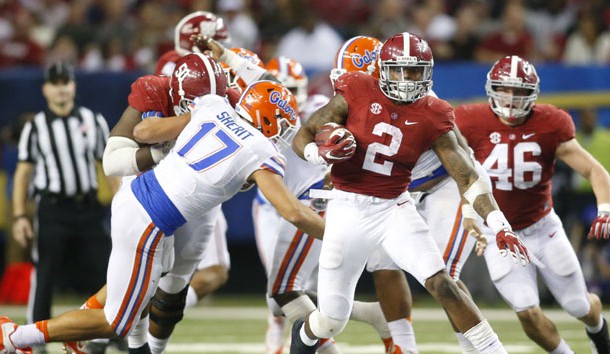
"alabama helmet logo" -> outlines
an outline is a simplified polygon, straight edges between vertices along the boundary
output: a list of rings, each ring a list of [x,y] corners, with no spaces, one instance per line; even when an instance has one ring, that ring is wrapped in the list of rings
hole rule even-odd
[[[190,70],[185,62],[177,69],[179,70],[175,70],[175,76],[178,80],[178,95],[182,98],[185,94],[185,92],[183,88],[183,81],[188,77],[190,73]]]

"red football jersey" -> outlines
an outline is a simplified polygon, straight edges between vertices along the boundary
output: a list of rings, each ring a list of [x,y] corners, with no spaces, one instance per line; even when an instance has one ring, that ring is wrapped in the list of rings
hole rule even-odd
[[[518,230],[528,227],[549,213],[553,205],[551,191],[551,179],[554,172],[555,156],[558,145],[575,137],[575,129],[572,119],[568,113],[553,106],[544,104],[536,104],[529,118],[522,125],[514,127],[503,124],[487,104],[472,104],[460,106],[456,110],[456,123],[474,151],[477,159],[487,171],[492,181],[494,197],[514,229]]]
[[[339,164],[333,165],[331,175],[334,186],[341,190],[384,198],[394,198],[406,191],[410,182],[411,170],[421,154],[430,148],[437,138],[453,129],[454,123],[453,109],[446,101],[428,96],[409,104],[398,104],[385,96],[379,87],[377,79],[369,75],[358,72],[350,72],[341,76],[335,83],[335,91],[344,97],[349,107],[348,116],[344,126],[354,134],[357,144],[357,150],[352,158]]]
[[[158,59],[154,74],[157,75],[162,75],[171,76],[175,67],[175,63],[182,57],[174,50],[166,52]]]
[[[164,76],[147,75],[139,78],[131,85],[131,91],[128,97],[128,102],[130,106],[142,112],[153,111],[161,111],[164,117],[172,116],[174,115],[173,106],[169,94],[170,84],[169,86],[170,77]]]

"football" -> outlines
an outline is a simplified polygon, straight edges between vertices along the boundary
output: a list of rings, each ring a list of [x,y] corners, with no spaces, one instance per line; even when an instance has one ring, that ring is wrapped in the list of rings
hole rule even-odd
[[[334,143],[338,143],[340,142],[352,134],[342,125],[334,123],[327,123],[321,127],[317,132],[315,136],[314,141],[318,147],[327,144],[330,140],[333,133],[339,129],[345,129],[346,134],[345,134],[338,140]]]

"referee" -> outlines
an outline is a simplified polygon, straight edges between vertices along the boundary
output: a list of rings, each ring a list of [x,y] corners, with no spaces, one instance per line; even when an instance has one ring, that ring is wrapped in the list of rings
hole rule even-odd
[[[14,177],[13,198],[13,236],[22,247],[32,246],[32,258],[34,265],[28,308],[28,323],[50,318],[53,288],[59,278],[61,268],[66,262],[77,263],[78,284],[87,284],[94,289],[99,289],[105,282],[105,274],[111,246],[111,241],[104,225],[104,210],[97,198],[98,181],[96,171],[96,161],[101,161],[109,132],[107,124],[102,115],[82,106],[76,106],[74,101],[76,88],[73,69],[69,64],[57,63],[46,68],[42,92],[47,102],[47,108],[35,115],[31,122],[26,123],[20,137],[18,149],[18,162]],[[31,194],[36,202],[36,213],[32,224],[26,213],[26,201]],[[113,187],[116,181],[109,180]]]

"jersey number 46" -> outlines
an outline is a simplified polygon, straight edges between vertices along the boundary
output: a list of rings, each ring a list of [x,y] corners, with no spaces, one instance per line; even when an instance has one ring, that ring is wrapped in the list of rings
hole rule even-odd
[[[537,161],[525,161],[526,155],[531,156],[539,156],[541,153],[541,148],[539,144],[535,142],[521,142],[514,146],[512,155],[513,159],[509,162],[509,145],[505,143],[496,144],[494,148],[482,165],[489,175],[498,190],[513,190],[513,186],[519,189],[528,189],[538,184],[541,179],[542,166]]]

